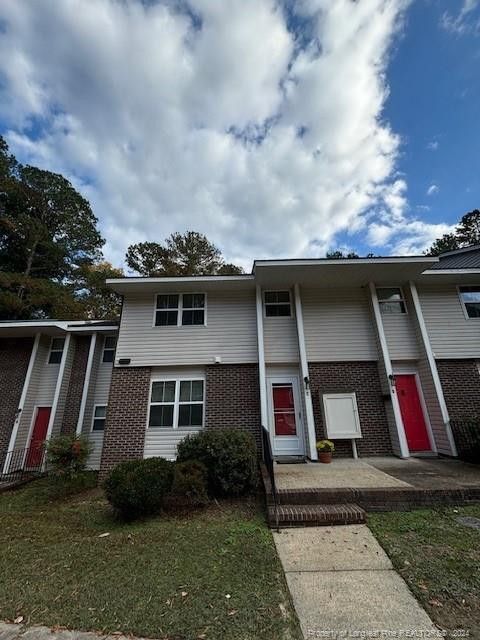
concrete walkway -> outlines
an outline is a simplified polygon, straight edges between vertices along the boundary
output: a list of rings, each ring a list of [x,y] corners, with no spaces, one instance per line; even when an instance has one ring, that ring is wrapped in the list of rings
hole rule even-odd
[[[345,526],[286,529],[273,535],[300,623],[305,638],[337,638],[362,637],[361,632],[396,632],[399,637],[410,637],[399,633],[413,630],[417,631],[434,631],[436,627],[411,593],[403,580],[394,570],[388,557],[365,524]]]
[[[71,631],[63,630],[53,631],[46,627],[42,626],[34,626],[28,627],[24,625],[4,623],[0,622],[0,640],[147,640],[135,637],[115,634],[107,635],[101,635],[90,632]]]

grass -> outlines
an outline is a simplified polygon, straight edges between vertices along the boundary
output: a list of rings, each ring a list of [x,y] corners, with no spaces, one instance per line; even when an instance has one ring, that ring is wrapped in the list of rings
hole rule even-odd
[[[461,516],[472,516],[480,519],[480,505],[456,508],[375,514],[369,514],[368,525],[390,557],[396,570],[402,575],[415,595],[435,622],[443,629],[463,629],[469,631],[471,638],[480,638],[480,531],[461,525],[456,519]]]
[[[193,515],[160,517],[136,524],[123,524],[114,520],[101,492],[95,488],[70,497],[49,481],[43,478],[15,492],[0,494],[0,619],[10,620],[22,615],[27,623],[106,632],[120,631],[150,637],[175,640],[227,638],[277,640],[301,637],[272,538],[258,504],[218,504]]]

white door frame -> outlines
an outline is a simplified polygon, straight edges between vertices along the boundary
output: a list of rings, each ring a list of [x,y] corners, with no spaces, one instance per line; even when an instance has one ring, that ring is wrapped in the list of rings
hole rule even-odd
[[[426,427],[432,453],[438,453],[432,426],[431,424],[420,378],[418,371],[413,368],[409,367],[402,368],[401,366],[395,367],[394,365],[393,370],[393,375],[398,376],[405,375],[410,376],[414,376],[418,395]]]
[[[296,455],[301,456],[305,455],[305,428],[303,406],[301,400],[299,379],[298,375],[292,374],[267,376],[268,416],[268,423],[272,446],[273,456],[286,455]],[[297,436],[276,436],[275,431],[273,401],[272,384],[291,384],[293,389],[295,416],[297,431]]]

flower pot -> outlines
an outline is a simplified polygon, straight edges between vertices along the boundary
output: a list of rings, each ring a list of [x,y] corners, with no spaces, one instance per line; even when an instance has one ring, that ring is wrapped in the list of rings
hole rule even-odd
[[[332,452],[330,451],[328,452],[319,452],[319,462],[324,463],[331,463],[332,459]]]

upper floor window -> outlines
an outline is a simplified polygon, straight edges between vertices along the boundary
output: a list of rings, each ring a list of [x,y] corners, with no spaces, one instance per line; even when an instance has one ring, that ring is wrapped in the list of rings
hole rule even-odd
[[[480,286],[459,286],[459,292],[460,298],[465,310],[466,314],[469,318],[480,318]]]
[[[61,362],[65,343],[65,338],[52,338],[48,360],[48,364],[57,364]]]
[[[102,362],[106,363],[110,363],[114,361],[114,357],[116,345],[116,336],[106,336],[104,339],[103,353],[102,358]]]
[[[92,424],[92,431],[104,431],[105,426],[106,414],[106,405],[95,405],[94,412]]]
[[[384,314],[406,314],[406,305],[403,293],[401,287],[378,287],[377,292],[378,300],[381,312]]]
[[[175,428],[192,427],[203,427],[204,389],[204,382],[202,378],[194,380],[165,380],[152,382],[149,421],[149,428],[162,427]]]
[[[183,294],[158,294],[156,297],[155,320],[155,326],[170,326],[205,325],[206,296],[202,293],[185,293]]]
[[[290,292],[286,290],[284,291],[265,291],[264,295],[265,313],[266,317],[291,317],[291,309]]]

